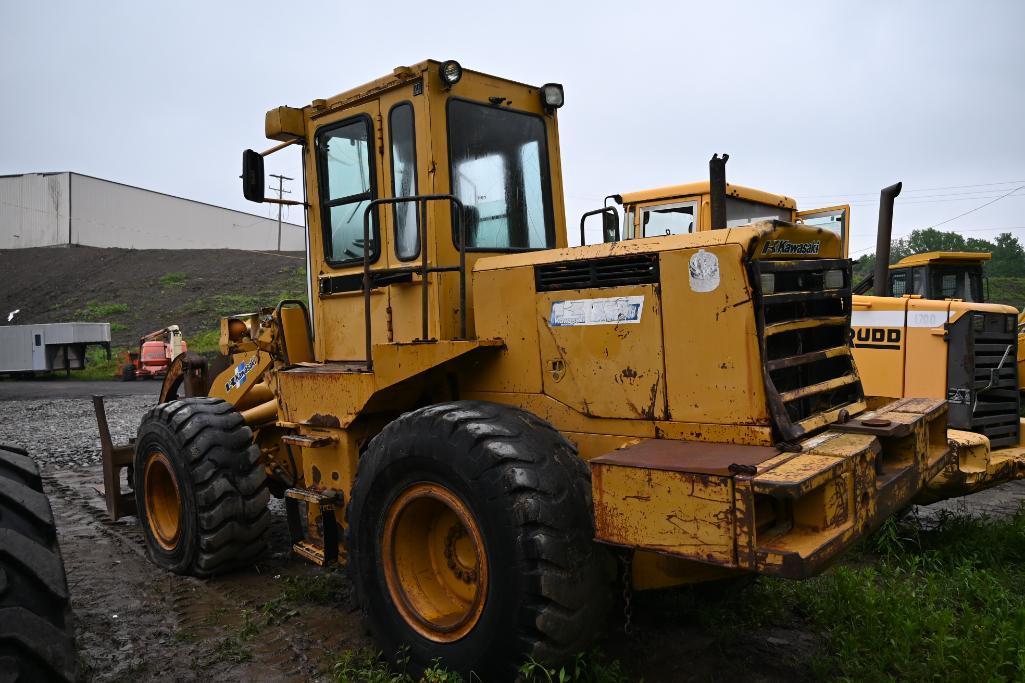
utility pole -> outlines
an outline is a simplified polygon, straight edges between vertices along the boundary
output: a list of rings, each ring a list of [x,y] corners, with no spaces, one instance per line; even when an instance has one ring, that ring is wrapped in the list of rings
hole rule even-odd
[[[269,185],[269,189],[278,193],[278,200],[283,199],[283,194],[290,194],[291,192],[283,189],[283,183],[285,180],[292,181],[292,178],[277,174],[270,174],[270,177],[277,178],[279,182],[277,188]],[[281,253],[282,209],[283,205],[278,203],[277,236],[277,251]]]

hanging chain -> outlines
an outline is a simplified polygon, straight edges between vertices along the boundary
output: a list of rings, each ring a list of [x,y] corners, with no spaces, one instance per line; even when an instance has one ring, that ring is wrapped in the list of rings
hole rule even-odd
[[[623,627],[624,633],[628,636],[633,636],[632,615],[632,595],[633,591],[632,586],[632,553],[627,551],[620,554],[620,560],[623,566],[622,575],[622,581],[623,617],[624,618]]]

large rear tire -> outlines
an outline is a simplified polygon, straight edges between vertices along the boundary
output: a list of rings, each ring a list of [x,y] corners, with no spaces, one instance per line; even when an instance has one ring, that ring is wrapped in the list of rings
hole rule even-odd
[[[41,480],[37,466],[23,451],[0,445],[0,678],[5,680],[44,681],[75,681],[77,664],[69,594],[50,504],[43,492]]]
[[[376,639],[387,655],[406,647],[413,666],[426,667],[436,658],[469,680],[510,681],[527,657],[558,664],[585,650],[599,632],[612,594],[609,585],[616,571],[605,550],[594,541],[589,470],[563,435],[537,417],[516,408],[476,401],[457,401],[421,409],[398,418],[373,439],[360,461],[348,511],[349,563],[357,594]]]
[[[266,476],[258,448],[253,444],[251,431],[231,404],[215,398],[186,398],[158,405],[145,414],[138,432],[134,465],[134,487],[139,518],[152,560],[161,567],[177,573],[204,577],[222,573],[251,564],[265,549],[270,520]]]
[[[122,368],[121,377],[122,381],[136,381],[136,369],[135,365],[130,363],[125,363]]]

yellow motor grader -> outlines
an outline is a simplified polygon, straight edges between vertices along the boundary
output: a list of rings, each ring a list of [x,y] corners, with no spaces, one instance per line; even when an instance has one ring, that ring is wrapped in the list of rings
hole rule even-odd
[[[917,502],[969,493],[1025,475],[1025,422],[1020,417],[1021,405],[1019,375],[1022,364],[1018,313],[1013,307],[986,302],[981,264],[988,254],[934,252],[916,255],[889,266],[893,205],[902,188],[900,182],[881,191],[875,272],[853,288],[851,348],[870,406],[904,397],[947,399],[951,442],[960,457],[960,465],[932,481]],[[800,210],[793,198],[725,182],[725,158],[715,156],[710,164],[710,180],[609,196],[623,207],[624,225],[620,231],[618,213],[613,205],[587,213],[581,223],[581,242],[585,241],[585,219],[600,212],[605,222],[605,241],[694,233],[743,225],[754,218],[786,220],[832,232],[841,242],[846,257],[849,243],[850,206],[838,206]],[[719,217],[714,214],[716,189],[723,195]]]
[[[510,679],[527,657],[555,663],[582,651],[599,632],[617,580],[638,591],[751,573],[798,578],[816,574],[892,513],[908,505],[939,472],[959,468],[948,445],[945,401],[908,398],[869,409],[850,350],[851,269],[840,235],[778,216],[734,228],[568,248],[556,114],[565,98],[560,84],[534,86],[464,69],[456,61],[424,61],[330,98],[267,112],[266,134],[277,146],[243,155],[244,194],[264,202],[263,157],[292,145],[302,152],[308,220],[309,310],[299,302],[221,321],[221,365],[186,354],[176,359],[162,388],[161,403],[147,413],[131,446],[103,445],[111,514],[137,513],[153,562],[174,572],[205,576],[256,562],[265,545],[270,492],[284,497],[294,551],[317,564],[347,563],[370,628],[384,653],[405,649],[416,666],[434,661],[488,681]],[[135,493],[121,492],[121,469],[130,468]]]

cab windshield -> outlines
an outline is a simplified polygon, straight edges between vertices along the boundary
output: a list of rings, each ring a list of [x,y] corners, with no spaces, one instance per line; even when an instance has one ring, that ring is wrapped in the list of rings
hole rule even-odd
[[[552,248],[555,243],[555,236],[548,157],[544,123],[540,117],[507,109],[453,98],[448,105],[449,146],[452,191],[463,203],[468,250],[507,251]]]

